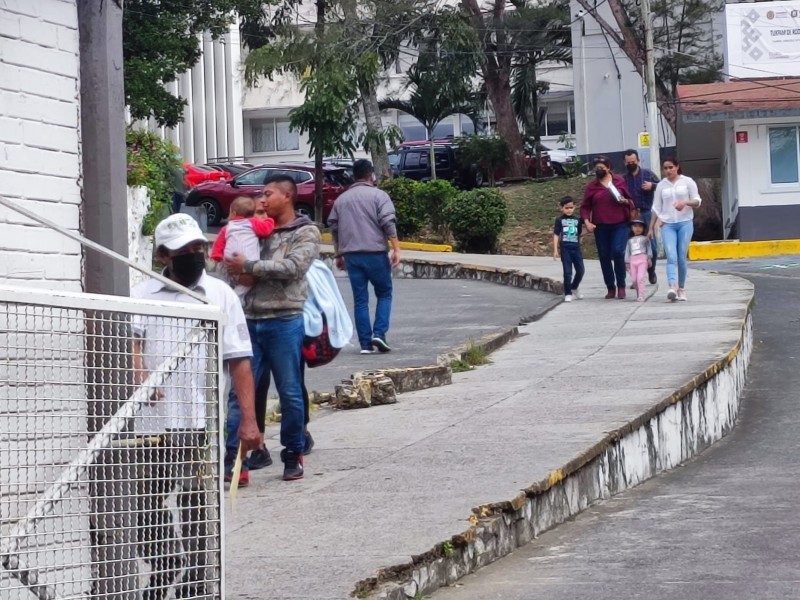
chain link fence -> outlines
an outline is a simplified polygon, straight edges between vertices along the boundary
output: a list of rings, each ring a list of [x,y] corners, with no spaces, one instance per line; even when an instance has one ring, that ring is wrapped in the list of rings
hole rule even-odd
[[[0,287],[0,597],[4,600],[102,598],[141,600],[172,598],[222,598],[222,484],[220,475],[221,367],[219,340],[221,313],[215,308],[197,304],[159,303],[85,294],[50,293]]]

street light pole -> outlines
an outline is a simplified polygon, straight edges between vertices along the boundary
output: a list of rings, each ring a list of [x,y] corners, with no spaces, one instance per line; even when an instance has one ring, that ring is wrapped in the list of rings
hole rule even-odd
[[[650,150],[649,155],[650,169],[657,175],[660,171],[660,157],[658,108],[656,98],[654,59],[654,46],[650,5],[650,0],[641,0],[641,10],[645,33],[646,53],[645,76],[647,95],[647,102],[649,145]]]

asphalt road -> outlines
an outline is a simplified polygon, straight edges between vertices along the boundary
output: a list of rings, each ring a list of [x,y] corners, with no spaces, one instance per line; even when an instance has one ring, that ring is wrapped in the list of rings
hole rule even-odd
[[[590,509],[504,559],[462,580],[457,586],[436,593],[431,600],[561,600],[644,599],[763,600],[800,598],[800,522],[797,503],[800,496],[800,462],[798,458],[800,415],[798,405],[800,342],[800,256],[758,260],[705,263],[704,268],[745,276],[756,284],[756,306],[754,310],[755,345],[738,424],[729,436],[689,463]]]
[[[359,355],[360,348],[354,333],[352,345],[343,349],[334,361],[328,365],[305,371],[308,390],[332,392],[335,385],[355,372],[368,369],[434,365],[437,356],[480,336],[516,325],[524,318],[537,316],[561,301],[560,297],[549,293],[514,288],[477,281],[405,279],[395,279],[394,284],[393,312],[388,340],[393,351],[385,354]],[[339,272],[336,277],[343,296],[352,316],[352,295],[349,282],[345,275]],[[371,291],[371,315],[374,315],[374,297]]]

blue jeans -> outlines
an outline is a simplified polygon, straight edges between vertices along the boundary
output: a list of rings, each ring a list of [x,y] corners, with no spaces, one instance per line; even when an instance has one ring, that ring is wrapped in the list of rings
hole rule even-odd
[[[693,221],[689,220],[676,223],[665,223],[662,228],[662,236],[667,262],[667,276],[670,287],[676,284],[676,271],[678,288],[684,288],[687,276],[688,266],[688,252],[693,233]]]
[[[630,231],[628,223],[610,225],[604,224],[597,225],[594,233],[598,256],[604,281],[607,289],[612,290],[616,288],[625,289],[626,272],[624,258],[627,242],[630,236]]]
[[[564,295],[571,295],[573,291],[577,290],[581,282],[585,272],[584,264],[580,244],[562,243],[560,247],[560,251],[563,270],[563,279]],[[573,266],[575,271],[574,280],[573,277]]]
[[[352,290],[354,301],[354,311],[355,323],[361,349],[372,349],[371,341],[374,336],[386,340],[386,336],[390,326],[390,320],[392,301],[392,280],[391,267],[387,253],[368,253],[346,253],[345,258],[345,264]],[[372,284],[377,300],[374,324],[371,324],[369,309],[369,297],[368,284]]]
[[[647,271],[651,273],[655,271],[656,264],[658,253],[658,241],[655,235],[651,239],[651,247],[653,256],[651,265]],[[647,224],[647,230],[649,231],[652,214],[652,210],[642,210],[641,213],[641,217]]]
[[[268,319],[248,319],[247,323],[253,348],[252,368],[255,382],[259,384],[261,394],[266,394],[269,386],[269,373],[274,379],[281,405],[281,426],[280,441],[285,448],[298,454],[303,454],[305,443],[305,409],[303,395],[302,361],[301,350],[304,334],[304,323],[302,315]],[[241,419],[241,413],[237,395],[232,388],[228,400],[228,414],[226,424],[227,433],[225,462],[227,470],[232,467],[239,446],[238,431]],[[242,468],[247,468],[246,460]]]

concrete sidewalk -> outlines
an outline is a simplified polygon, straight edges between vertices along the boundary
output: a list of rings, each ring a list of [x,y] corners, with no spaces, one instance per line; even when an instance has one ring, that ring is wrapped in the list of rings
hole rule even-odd
[[[229,599],[315,600],[348,598],[360,581],[374,576],[379,569],[397,566],[399,582],[412,559],[467,531],[478,520],[472,509],[509,501],[542,481],[552,488],[568,475],[567,466],[596,450],[609,434],[637,420],[683,388],[682,394],[703,383],[694,377],[733,354],[743,337],[752,293],[752,284],[738,278],[692,271],[688,285],[689,303],[666,303],[664,286],[646,304],[605,299],[598,264],[589,261],[583,290],[587,299],[559,306],[538,322],[521,328],[522,336],[492,355],[493,364],[453,377],[453,385],[400,396],[398,404],[328,414],[313,421],[316,449],[306,460],[306,479],[295,483],[280,482],[278,465],[253,475],[250,488],[241,491],[234,511],[227,509],[226,537],[227,593]],[[485,269],[512,269],[539,277],[560,279],[560,263],[541,258],[417,253],[406,252],[403,258],[477,265]],[[731,415],[700,414],[703,424],[725,431],[736,412]],[[689,442],[678,440],[678,455]],[[642,441],[639,448],[647,461],[647,447]],[[627,476],[628,485],[636,484],[636,476]],[[381,577],[392,579],[391,569]],[[269,447],[278,448],[274,436]]]

